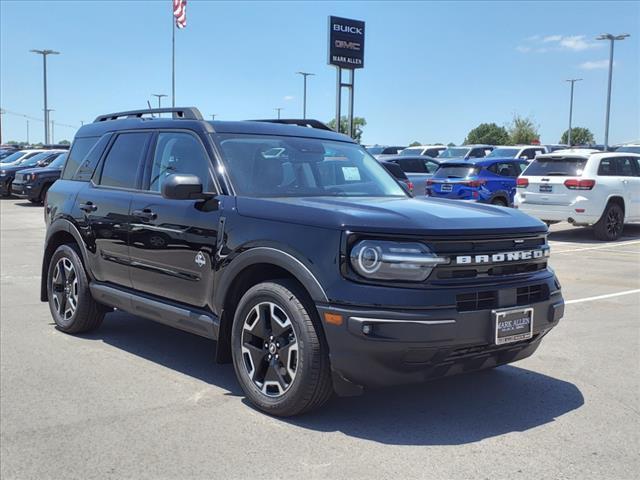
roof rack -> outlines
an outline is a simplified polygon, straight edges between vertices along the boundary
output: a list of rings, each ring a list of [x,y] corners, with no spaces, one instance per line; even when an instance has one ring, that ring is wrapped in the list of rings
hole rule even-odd
[[[303,127],[312,128],[330,131],[334,131],[324,123],[317,120],[311,119],[261,119],[259,120],[248,120],[251,121],[258,122],[277,123],[284,124],[295,125]]]
[[[136,110],[112,113],[98,116],[93,123],[115,120],[122,118],[140,118],[145,115],[149,115],[165,113],[172,113],[172,119],[180,119],[203,120],[203,118],[199,110],[195,107],[183,107],[179,108],[162,108],[152,109]]]

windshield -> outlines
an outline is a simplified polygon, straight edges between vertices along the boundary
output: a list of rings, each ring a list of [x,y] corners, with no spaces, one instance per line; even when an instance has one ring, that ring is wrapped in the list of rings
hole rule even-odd
[[[624,146],[617,149],[616,152],[631,153],[640,153],[640,146]]]
[[[410,147],[403,150],[399,153],[399,155],[404,156],[411,156],[420,155],[424,149],[424,147]]]
[[[517,148],[497,148],[487,155],[487,158],[498,158],[502,157],[509,158],[515,158],[518,153],[521,150]]]
[[[67,153],[65,153],[60,155],[53,161],[46,167],[48,168],[61,168],[63,167],[67,157]]]
[[[376,155],[381,154],[385,147],[379,146],[375,146],[371,147],[366,147],[366,150],[372,155]]]
[[[25,159],[21,161],[19,165],[27,167],[28,166],[35,166],[39,162],[48,158],[56,154],[49,151],[45,152],[38,153]]]
[[[460,147],[450,147],[445,150],[439,154],[438,158],[461,158],[465,157],[470,150],[470,148]]]
[[[435,173],[433,178],[439,178],[443,179],[448,178],[467,178],[476,175],[478,171],[477,167],[465,165],[441,165]]]
[[[11,163],[18,160],[26,154],[24,151],[18,151],[0,160],[0,163]]]
[[[15,153],[17,151],[14,149],[9,149],[7,150],[1,150],[0,153],[0,159],[6,158],[7,157]]]
[[[266,135],[218,135],[217,139],[220,145],[228,172],[237,194],[245,196],[270,197],[347,196],[405,197],[405,192],[383,167],[360,146],[356,144],[317,139]],[[283,149],[277,157],[272,155],[273,149]]]
[[[522,174],[524,176],[581,176],[587,160],[588,159],[580,158],[572,158],[562,157],[560,158],[548,158],[536,159],[531,162]]]

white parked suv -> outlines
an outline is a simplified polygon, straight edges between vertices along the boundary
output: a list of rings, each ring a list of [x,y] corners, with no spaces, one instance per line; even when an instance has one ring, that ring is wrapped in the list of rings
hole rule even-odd
[[[640,155],[632,153],[604,152],[582,149],[571,149],[540,155],[530,163],[517,180],[517,191],[515,197],[515,207],[550,224],[562,221],[566,221],[576,226],[586,226],[593,225],[596,238],[603,240],[616,240],[621,234],[625,223],[640,221]]]
[[[418,146],[411,146],[406,148],[399,153],[400,156],[428,156],[434,158],[438,156],[441,152],[447,149],[447,146],[443,145],[422,145]]]

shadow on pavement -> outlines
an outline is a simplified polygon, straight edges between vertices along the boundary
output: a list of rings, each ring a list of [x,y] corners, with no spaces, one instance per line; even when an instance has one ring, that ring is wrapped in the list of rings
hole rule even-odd
[[[23,202],[15,203],[16,206],[25,207],[38,207],[43,208],[43,204],[41,203],[34,203],[29,201],[25,201]]]
[[[640,239],[640,224],[626,224],[619,240],[611,242],[607,242],[595,239],[592,227],[575,227],[554,231],[552,227],[548,237],[549,240],[560,242],[574,243],[593,244],[603,245],[632,240]]]
[[[514,366],[505,366],[494,370],[444,379],[425,384],[368,391],[362,397],[334,398],[323,408],[300,417],[280,420],[300,427],[323,432],[339,431],[347,435],[386,444],[405,445],[455,445],[473,442],[513,432],[522,432],[547,423],[583,405],[583,396],[576,386],[568,382]],[[232,395],[243,395],[231,365],[214,364],[215,342],[121,312],[115,312],[107,315],[103,325],[99,330],[82,338],[100,341],[166,367],[225,389]]]

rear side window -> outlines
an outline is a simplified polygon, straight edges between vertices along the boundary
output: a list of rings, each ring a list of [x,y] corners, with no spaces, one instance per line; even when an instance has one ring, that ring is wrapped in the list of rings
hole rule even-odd
[[[559,157],[557,158],[539,158],[532,161],[523,173],[523,175],[532,176],[581,176],[587,161],[587,160],[583,158]]]
[[[136,187],[137,176],[139,168],[143,161],[151,134],[146,132],[140,132],[138,133],[124,133],[117,136],[104,161],[99,184],[103,186],[132,189]]]
[[[92,148],[98,142],[99,137],[84,137],[80,138],[76,138],[72,146],[63,171],[61,177],[63,179],[73,179],[76,172],[86,156]]]
[[[465,165],[449,165],[447,166],[441,165],[434,175],[434,178],[467,178],[476,175],[478,172],[478,168]]]
[[[98,163],[111,137],[111,134],[106,134],[99,139],[87,154],[72,179],[80,181],[89,181],[92,177]]]
[[[402,159],[396,160],[392,163],[399,165],[401,169],[405,172],[412,173],[426,173],[426,169],[425,164],[422,159],[415,159]]]
[[[500,176],[509,177],[516,177],[520,174],[520,170],[515,162],[499,162],[501,163],[496,163],[490,166],[488,170]]]

